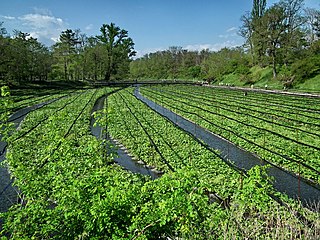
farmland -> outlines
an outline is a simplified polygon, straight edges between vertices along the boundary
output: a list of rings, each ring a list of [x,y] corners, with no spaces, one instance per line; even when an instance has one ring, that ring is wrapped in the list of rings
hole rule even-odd
[[[273,94],[248,93],[241,91],[232,91],[215,89],[187,87],[178,88],[166,87],[143,88],[141,92],[152,100],[160,103],[183,116],[192,120],[198,124],[248,150],[257,154],[268,161],[274,164],[284,168],[298,175],[302,175],[308,179],[320,184],[320,158],[319,152],[320,148],[319,134],[320,130],[320,103],[319,99],[313,99],[297,97],[278,96]]]
[[[238,168],[233,162],[222,159],[220,151],[208,147],[200,140],[154,110],[135,96],[136,87],[104,87],[104,88],[63,91],[36,98],[25,96],[17,98],[8,96],[3,97],[2,123],[9,117],[7,113],[41,102],[46,104],[28,113],[17,130],[6,137],[8,144],[5,162],[14,180],[14,185],[19,191],[19,203],[0,215],[4,220],[2,234],[17,239],[24,237],[31,238],[104,238],[108,239],[193,238],[203,239],[258,238],[302,238],[311,239],[319,234],[319,222],[318,203],[308,207],[276,191],[267,173],[268,166],[258,166],[247,169]],[[320,99],[258,93],[184,85],[154,85],[140,87],[140,93],[145,97],[202,127],[241,148],[292,174],[302,178],[313,185],[319,184],[319,125]],[[113,161],[118,149],[110,147],[112,140],[121,144],[134,161],[158,174],[154,180],[147,176],[132,173],[129,169],[124,169]],[[100,139],[91,134],[90,127],[93,117],[108,137]],[[92,114],[92,108],[100,97],[104,97],[104,106]]]

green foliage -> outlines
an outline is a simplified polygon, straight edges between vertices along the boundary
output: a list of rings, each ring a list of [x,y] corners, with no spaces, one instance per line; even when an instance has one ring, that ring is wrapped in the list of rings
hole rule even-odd
[[[191,78],[199,79],[201,75],[201,67],[199,66],[192,66],[188,68],[188,74],[187,76]]]
[[[223,75],[235,72],[243,74],[248,73],[248,58],[245,54],[243,48],[237,48],[231,49],[225,48],[215,53],[210,53],[207,51],[193,52],[184,50],[180,47],[172,47],[168,49],[170,50],[153,53],[145,56],[132,62],[130,66],[131,77],[135,79],[199,79],[197,80],[204,79],[212,81],[213,80],[221,79]]]
[[[307,79],[312,78],[319,74],[320,74],[320,55],[315,55],[317,56],[313,56],[307,57],[296,62],[292,65],[292,74],[294,77],[295,83],[302,83],[306,81]]]
[[[112,76],[113,79],[123,79],[127,74],[129,70],[129,65],[131,57],[135,56],[136,52],[134,50],[134,43],[132,39],[128,35],[128,31],[121,29],[113,23],[109,24],[103,24],[100,29],[101,35],[97,36],[97,38],[106,48],[105,50],[107,58],[105,59],[107,60],[105,73],[104,80],[110,81]]]
[[[0,36],[0,51],[1,55],[0,66],[0,80],[4,81],[8,85],[12,85],[16,82],[20,83],[28,81],[43,80],[47,79],[48,74],[50,71],[51,62],[50,55],[48,48],[39,42],[34,38],[30,37],[29,34],[23,33],[16,30],[14,38],[4,36]]]
[[[267,166],[265,167],[255,166],[248,171],[248,177],[243,180],[243,185],[239,192],[237,197],[236,197],[238,201],[242,202],[242,206],[252,210],[252,209],[257,208],[261,211],[265,211],[269,209],[268,207],[270,203],[270,197],[267,195],[273,192],[273,187],[272,187],[270,178],[267,173]]]
[[[171,110],[176,111],[182,116],[223,137],[233,142],[248,151],[257,153],[262,158],[302,176],[316,182],[320,181],[317,172],[319,169],[317,162],[320,158],[320,156],[317,152],[317,148],[319,141],[314,139],[314,135],[318,131],[317,127],[311,125],[316,124],[316,113],[300,114],[300,111],[311,108],[317,111],[317,107],[318,100],[298,97],[298,99],[282,96],[271,96],[267,94],[250,92],[244,99],[241,91],[230,91],[223,89],[209,88],[181,87],[177,90],[169,86],[160,89],[155,88],[143,91],[144,95],[152,99],[163,104]],[[299,165],[301,158],[306,166]],[[307,125],[304,127],[300,126],[300,121]],[[192,113],[201,114],[201,118]],[[305,142],[311,146],[304,146]],[[160,95],[163,100],[160,101]],[[274,106],[280,106],[280,109]],[[286,109],[282,108],[286,105]]]
[[[266,0],[254,0],[253,3],[252,13],[251,13],[254,19],[255,19],[259,18],[264,15],[266,7]]]
[[[252,58],[252,62],[255,66],[257,64],[262,67],[271,65],[273,69],[273,77],[276,78],[278,72],[277,65],[287,64],[294,61],[308,44],[304,28],[302,27],[305,22],[305,18],[302,16],[303,0],[293,0],[291,1],[283,0],[275,4],[268,8],[266,8],[266,1],[262,1],[254,1],[251,13],[242,16],[241,20],[243,23],[240,29],[240,33],[246,40]]]
[[[199,231],[201,231],[203,221],[207,218],[207,211],[211,208],[208,204],[208,199],[201,188],[197,187],[202,184],[197,180],[198,176],[198,172],[191,169],[184,169],[172,174],[163,176],[163,177],[155,181],[146,183],[141,189],[141,196],[143,200],[139,213],[134,216],[133,225],[129,228],[141,239],[148,239],[156,237],[172,236],[174,233],[187,235],[191,233],[195,228]]]
[[[63,30],[59,38],[59,42],[58,42],[52,47],[53,51],[53,55],[55,59],[55,62],[53,66],[53,72],[51,76],[57,76],[59,80],[60,79],[67,80],[74,79],[72,66],[74,62],[76,59],[76,45],[79,40],[76,36],[76,34],[73,30],[69,29],[68,29],[64,31]]]
[[[318,216],[301,208],[294,208],[307,218],[312,220],[315,224],[303,227],[303,233],[298,237],[296,229],[300,229],[300,223],[293,214],[275,203],[268,195],[273,192],[266,173],[266,167],[255,167],[248,171],[248,178],[235,171],[213,153],[202,146],[191,137],[160,116],[134,97],[131,90],[123,90],[108,96],[108,108],[94,116],[101,118],[102,125],[108,124],[109,133],[125,145],[130,153],[142,160],[159,168],[164,165],[148,139],[146,132],[151,136],[166,160],[174,167],[175,171],[171,173],[168,168],[162,167],[166,172],[161,178],[154,180],[129,172],[112,163],[112,156],[103,155],[103,142],[90,135],[88,129],[91,110],[94,101],[104,94],[114,90],[109,88],[105,90],[79,92],[62,99],[29,114],[21,125],[21,129],[12,136],[7,157],[11,172],[15,177],[15,184],[23,194],[25,202],[14,206],[7,212],[0,215],[5,220],[2,233],[14,239],[140,239],[169,238],[199,239],[264,238],[278,239],[284,234],[295,239],[299,238],[312,239],[317,233]],[[3,88],[3,95],[8,96],[7,88]],[[171,103],[157,98],[158,103]],[[167,87],[161,87],[161,94],[164,94]],[[178,95],[185,96],[183,87]],[[193,89],[192,94],[198,95],[198,89]],[[216,92],[215,99],[220,94]],[[229,95],[223,92],[224,97]],[[144,89],[145,93],[151,92]]]
[[[100,36],[94,37],[88,37],[79,30],[74,30],[68,29],[61,32],[58,42],[51,47],[51,51],[36,39],[31,37],[30,34],[15,30],[13,39],[6,35],[6,30],[0,24],[0,51],[1,55],[0,66],[0,81],[12,86],[17,83],[48,80],[81,80],[88,79],[93,80],[104,79],[108,76],[115,80],[128,78],[130,60],[135,54],[133,40],[128,37],[128,32],[115,26],[115,24],[104,24],[101,29],[104,31]]]
[[[9,118],[11,114],[11,110],[10,108],[13,102],[10,94],[10,90],[8,86],[3,86],[1,87],[0,98],[0,136],[2,141],[6,141],[7,140],[12,129],[13,124],[8,122]]]

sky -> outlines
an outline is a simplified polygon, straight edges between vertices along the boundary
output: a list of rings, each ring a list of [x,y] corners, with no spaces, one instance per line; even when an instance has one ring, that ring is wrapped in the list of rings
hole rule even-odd
[[[197,50],[208,49],[212,51],[216,51],[224,47],[232,47],[242,45],[245,40],[237,34],[241,25],[240,17],[252,8],[252,0],[0,0],[0,20],[11,36],[14,29],[29,33],[47,46],[53,45],[58,39],[61,32],[67,29],[79,29],[88,36],[95,36],[99,34],[99,30],[102,24],[113,22],[122,29],[127,30],[134,42],[138,58],[149,52],[167,49],[171,46],[179,46],[188,50]],[[305,7],[320,9],[320,0],[305,0]],[[278,0],[267,0],[268,6],[274,4]]]

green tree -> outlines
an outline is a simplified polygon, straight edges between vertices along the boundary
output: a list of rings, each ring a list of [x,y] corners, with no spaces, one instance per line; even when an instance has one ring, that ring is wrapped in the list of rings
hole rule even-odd
[[[284,35],[282,46],[281,45],[282,62],[287,65],[295,60],[295,58],[299,56],[300,52],[307,46],[306,40],[306,34],[303,28],[306,22],[306,18],[303,15],[303,4],[304,0],[281,0],[279,4],[284,10],[285,19],[283,24],[286,28]]]
[[[261,66],[265,66],[271,64],[273,69],[273,76],[277,77],[277,65],[288,64],[294,61],[294,59],[298,57],[300,52],[306,45],[305,34],[301,27],[305,24],[305,19],[302,15],[302,9],[304,0],[283,0],[267,9],[266,8],[266,1],[254,0],[252,11],[242,16],[242,25],[240,29],[240,35],[244,37],[248,46],[249,46],[253,64],[257,63]]]
[[[7,33],[6,29],[7,28],[3,27],[3,22],[0,22],[0,37],[4,37]]]
[[[29,52],[28,56],[29,64],[29,79],[30,81],[37,80],[46,80],[48,76],[48,74],[51,70],[51,66],[52,62],[51,59],[51,55],[48,48],[34,38],[29,38],[27,42],[27,48]]]
[[[253,0],[252,10],[241,16],[241,20],[242,24],[239,31],[240,35],[246,39],[246,44],[249,48],[249,51],[251,55],[252,62],[254,65],[258,63],[261,67],[265,65],[265,57],[267,48],[265,39],[266,39],[264,30],[264,26],[262,26],[262,20],[261,20],[264,15],[266,11],[266,0]]]
[[[263,33],[263,27],[261,23],[261,19],[264,15],[266,11],[266,0],[254,0],[253,3],[253,7],[251,13],[251,20],[252,18],[251,24],[252,34],[251,34],[254,53],[255,54],[260,65],[264,65],[264,58],[266,51],[265,37],[266,37]]]
[[[244,52],[242,48],[236,48],[230,49],[228,48],[224,48],[217,52],[211,53],[210,57],[202,63],[202,67],[206,73],[206,77],[207,79],[216,80],[221,80],[224,75],[235,72],[239,68],[243,69],[243,66],[248,64],[247,59]]]
[[[271,60],[273,71],[273,77],[275,78],[277,75],[277,63],[279,50],[284,42],[285,34],[286,29],[287,31],[287,27],[285,23],[286,16],[285,15],[285,9],[279,5],[275,5],[270,8],[267,11],[264,16],[262,20],[262,25],[265,30],[266,41],[267,45],[267,53]]]
[[[106,62],[107,60],[104,80],[109,81],[113,75],[115,79],[117,73],[121,73],[121,78],[125,74],[129,72],[129,65],[131,57],[135,56],[136,52],[134,50],[134,43],[132,39],[128,35],[128,31],[121,29],[113,23],[109,24],[103,24],[100,29],[101,35],[97,36],[100,42],[104,44],[107,57]]]
[[[264,15],[266,11],[266,0],[254,0],[252,10],[241,16],[242,25],[240,28],[239,34],[246,39],[246,43],[249,48],[253,64],[259,63],[259,65],[264,65],[264,58],[266,51],[265,37],[262,30],[263,30],[261,19]]]
[[[252,63],[255,64],[254,46],[253,39],[253,31],[252,18],[252,14],[248,12],[247,13],[241,16],[241,20],[242,24],[239,31],[239,35],[243,37],[246,41],[245,44],[248,48],[249,46],[249,52],[251,56]]]
[[[38,80],[42,80],[47,79],[48,74],[51,70],[51,55],[47,47],[40,43],[37,39],[30,36],[30,34],[15,30],[12,39],[8,36],[0,36],[0,54],[1,58],[0,63],[0,79],[9,85],[14,84],[14,82],[22,83],[27,82]]]
[[[5,66],[7,61],[6,52],[7,46],[6,48],[8,41],[9,43],[9,39],[4,36],[7,34],[6,29],[7,28],[3,27],[3,22],[0,22],[0,81],[4,81],[5,79],[6,71]]]
[[[254,19],[262,17],[264,15],[266,8],[266,0],[253,0],[253,4],[252,13],[251,12],[253,19]]]
[[[54,69],[58,72],[57,75],[61,77],[62,73],[65,80],[73,79],[72,71],[71,71],[70,67],[74,59],[77,52],[76,51],[76,44],[78,43],[78,39],[76,38],[76,34],[73,30],[69,29],[66,29],[68,30],[62,32],[59,38],[59,42],[56,43],[53,47],[53,53],[55,57],[56,61],[56,63]]]
[[[307,27],[309,32],[311,45],[314,41],[316,41],[320,36],[320,10],[315,9],[311,8],[307,8],[306,10],[305,8],[305,12],[307,23]]]
[[[97,38],[93,37],[89,37],[87,40],[86,46],[84,48],[84,60],[86,64],[85,63],[84,67],[86,74],[87,79],[92,79],[96,81],[100,79],[104,78],[105,68],[104,64],[105,65],[107,57],[106,55],[105,46],[99,42]]]

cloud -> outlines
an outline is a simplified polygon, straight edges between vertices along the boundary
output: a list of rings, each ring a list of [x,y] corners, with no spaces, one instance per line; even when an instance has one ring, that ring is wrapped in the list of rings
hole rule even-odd
[[[0,15],[0,17],[6,20],[15,20],[16,18],[12,16],[8,16]]]
[[[21,22],[24,27],[25,31],[30,33],[31,36],[38,39],[41,42],[47,45],[50,45],[56,42],[60,35],[62,31],[64,31],[67,27],[67,25],[61,18],[55,17],[51,15],[46,15],[38,13],[33,13],[35,14],[27,14],[22,16],[18,18]]]
[[[59,41],[59,37],[51,37],[50,40],[55,43]]]
[[[135,57],[133,58],[135,59],[140,58],[149,53],[154,53],[160,51],[164,51],[168,49],[169,48],[164,48],[158,47],[160,48],[152,48],[139,50],[135,49],[136,53],[137,52]]]
[[[40,30],[47,29],[50,27],[52,27],[62,29],[64,26],[63,20],[61,18],[57,18],[52,16],[47,15],[35,14],[27,14],[17,19],[21,20],[23,25],[25,26],[29,26],[30,28]]]
[[[214,48],[214,45],[210,44],[196,44],[192,45],[188,45],[185,47],[183,48],[189,51],[199,51],[208,49],[210,50]]]
[[[51,16],[53,15],[51,11],[48,9],[35,7],[33,8],[34,12],[34,13],[42,15],[46,15]]]
[[[202,44],[188,45],[185,47],[183,48],[189,51],[199,51],[208,49],[210,51],[217,51],[221,50],[221,49],[226,47],[230,48],[235,47],[240,45],[242,43],[238,43],[235,41],[231,41],[229,40],[221,43],[211,44]]]
[[[222,34],[218,35],[219,38],[230,39],[228,38],[233,38],[237,36],[237,32],[238,28],[234,27],[232,27],[230,28],[225,31],[226,33],[227,34]]]
[[[68,28],[68,24],[61,18],[54,16],[49,10],[45,9],[33,8],[34,13],[30,13],[20,16],[16,16],[18,17],[0,15],[0,19],[8,20],[5,25],[8,31],[9,32],[15,29],[23,32],[28,33],[34,38],[36,38],[45,45],[50,46],[56,42],[57,42],[62,31],[66,30]]]
[[[93,24],[90,24],[86,26],[85,29],[86,30],[88,31],[92,29],[93,28]]]
[[[232,32],[237,31],[238,28],[236,27],[232,27],[228,29],[227,28],[226,32]]]
[[[222,38],[226,38],[224,39],[232,38],[237,36],[237,33],[233,33],[231,34],[222,34],[217,37]]]

